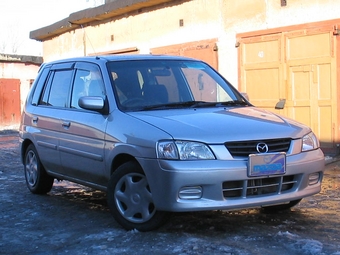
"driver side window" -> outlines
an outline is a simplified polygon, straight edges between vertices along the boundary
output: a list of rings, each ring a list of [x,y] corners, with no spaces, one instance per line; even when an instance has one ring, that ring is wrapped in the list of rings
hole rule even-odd
[[[71,108],[76,108],[80,109],[80,106],[78,105],[78,101],[80,97],[89,95],[88,94],[88,86],[89,82],[87,79],[88,74],[89,76],[89,72],[84,70],[77,70],[75,76],[73,88],[72,92],[71,103]]]
[[[71,108],[75,108],[79,109],[81,108],[78,103],[79,98],[86,96],[99,96],[105,99],[105,94],[106,96],[103,79],[98,67],[94,65],[88,65],[88,68],[82,67],[76,70],[73,87],[72,91],[71,102]]]

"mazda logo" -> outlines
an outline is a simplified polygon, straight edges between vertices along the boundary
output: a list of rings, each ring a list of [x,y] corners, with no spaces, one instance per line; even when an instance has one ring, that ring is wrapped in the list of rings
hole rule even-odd
[[[265,143],[259,143],[256,145],[256,149],[258,153],[267,153],[269,149],[267,144]]]

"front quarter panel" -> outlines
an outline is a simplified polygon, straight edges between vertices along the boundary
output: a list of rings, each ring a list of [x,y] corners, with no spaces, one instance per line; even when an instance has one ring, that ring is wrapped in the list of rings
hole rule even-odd
[[[145,158],[156,159],[157,156],[156,151],[156,145],[159,140],[166,139],[172,139],[171,135],[156,127],[118,110],[115,110],[111,115],[108,121],[106,136],[105,155],[106,165],[109,167],[106,172],[108,180],[111,174],[111,167],[117,158],[122,155],[133,158]]]

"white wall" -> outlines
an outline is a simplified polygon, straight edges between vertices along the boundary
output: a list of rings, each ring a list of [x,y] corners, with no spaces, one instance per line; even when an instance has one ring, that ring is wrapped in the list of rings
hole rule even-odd
[[[60,58],[84,55],[83,36],[85,30],[86,36],[86,53],[91,54],[98,52],[117,50],[133,47],[137,47],[141,53],[149,53],[151,48],[166,46],[194,41],[218,38],[218,52],[219,70],[234,86],[238,87],[238,50],[235,46],[237,34],[247,32],[261,30],[339,18],[340,0],[287,0],[287,6],[281,7],[281,0],[194,0],[158,9],[153,9],[136,14],[123,16],[103,24],[80,28],[44,42],[44,59],[48,61]],[[181,18],[184,22],[184,27],[178,26]],[[115,39],[111,42],[111,34]]]

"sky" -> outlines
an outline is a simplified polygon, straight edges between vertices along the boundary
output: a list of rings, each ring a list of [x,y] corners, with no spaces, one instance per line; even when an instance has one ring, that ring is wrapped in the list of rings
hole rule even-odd
[[[29,32],[50,25],[58,21],[68,17],[71,13],[79,11],[87,8],[91,8],[104,3],[104,0],[14,0],[0,0],[0,53],[25,55],[42,56],[42,43],[35,40],[29,39]]]

